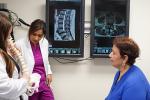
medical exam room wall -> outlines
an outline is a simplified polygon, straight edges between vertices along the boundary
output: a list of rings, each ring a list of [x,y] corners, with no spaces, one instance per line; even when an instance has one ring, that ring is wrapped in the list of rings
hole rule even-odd
[[[87,60],[75,63],[66,64],[62,64],[58,62],[52,58],[49,58],[50,62],[53,72],[53,80],[52,85],[55,97],[56,100],[104,100],[104,99],[107,95],[110,89],[116,69],[112,67],[108,58],[98,58],[91,60]],[[148,78],[149,82],[150,80],[150,63],[149,65],[150,59],[149,61],[150,53],[150,45],[149,47],[150,39],[150,0],[130,0],[130,16],[129,31],[130,37],[132,37],[139,45],[141,49],[141,55],[137,60],[136,64],[142,69]],[[7,3],[7,8],[13,11],[18,14],[18,16],[24,20],[25,22],[30,23],[35,19],[40,18],[45,20],[45,6],[46,0],[0,0],[0,3]],[[28,29],[29,28],[23,25],[21,26],[23,27],[15,27],[14,32],[15,38],[16,40],[26,36]],[[89,57],[90,49],[90,36],[84,39],[84,58],[85,58]],[[85,19],[86,21],[90,21],[90,12],[91,0],[85,0]]]

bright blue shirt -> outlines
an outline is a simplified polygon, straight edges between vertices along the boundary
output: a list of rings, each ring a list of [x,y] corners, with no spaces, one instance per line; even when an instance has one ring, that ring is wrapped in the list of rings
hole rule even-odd
[[[130,66],[129,70],[123,75],[121,79],[117,82],[118,78],[119,78],[120,72],[118,71],[115,76],[114,81],[109,94],[105,99],[106,100],[150,100],[150,87],[149,83],[146,78],[142,71],[137,67],[135,65],[131,65],[133,66]]]

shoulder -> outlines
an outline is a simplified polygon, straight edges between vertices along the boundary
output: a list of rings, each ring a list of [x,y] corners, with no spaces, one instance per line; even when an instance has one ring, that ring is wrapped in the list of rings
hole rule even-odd
[[[27,40],[26,38],[21,38],[16,41],[17,42],[21,42]]]
[[[1,61],[3,57],[0,51],[0,61]]]
[[[24,43],[25,43],[25,39],[23,37],[22,39],[18,39],[15,43],[16,45],[20,45]]]
[[[141,69],[134,65],[132,65],[130,71],[130,73],[128,73],[128,77],[126,79],[126,84],[129,86],[144,86],[145,82],[147,85],[148,82],[144,74]]]
[[[2,54],[0,52],[0,67],[1,65],[0,69],[1,69],[5,68],[3,67],[5,64],[5,62]]]
[[[44,38],[40,40],[40,44],[43,44],[48,45],[48,41],[44,36]]]
[[[3,62],[4,58],[3,60],[3,55],[0,49],[0,62]]]
[[[48,43],[48,40],[45,38],[43,38],[44,41]]]
[[[145,78],[145,76],[143,72],[138,66],[134,65],[131,66],[132,70],[131,68],[132,73],[131,73],[133,77],[141,78]]]

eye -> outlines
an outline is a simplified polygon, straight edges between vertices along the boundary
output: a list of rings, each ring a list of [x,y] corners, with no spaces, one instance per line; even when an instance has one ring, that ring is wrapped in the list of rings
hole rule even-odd
[[[44,34],[41,34],[37,36],[41,38],[43,35]]]
[[[113,49],[112,51],[112,55],[115,55],[115,53]]]
[[[31,34],[32,36],[36,36],[36,34]]]

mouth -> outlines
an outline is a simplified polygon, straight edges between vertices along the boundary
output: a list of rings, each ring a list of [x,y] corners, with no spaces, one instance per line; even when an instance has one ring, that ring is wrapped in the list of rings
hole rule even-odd
[[[35,41],[32,41],[33,44],[37,44],[39,42]]]
[[[34,41],[34,43],[38,43],[38,41]]]
[[[114,60],[110,59],[111,62],[114,62],[112,61]]]

